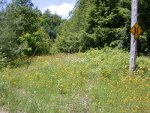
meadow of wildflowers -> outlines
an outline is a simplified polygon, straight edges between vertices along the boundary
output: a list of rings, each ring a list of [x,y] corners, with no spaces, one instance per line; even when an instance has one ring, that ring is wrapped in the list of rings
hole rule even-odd
[[[149,113],[150,111],[150,58],[146,57],[137,57],[137,68],[133,75],[131,76],[128,75],[129,53],[120,50],[114,49],[106,48],[101,50],[91,50],[85,53],[69,54],[61,54],[49,56],[38,56],[32,59],[32,63],[28,66],[24,66],[13,68],[3,68],[0,72],[0,110],[15,113]]]

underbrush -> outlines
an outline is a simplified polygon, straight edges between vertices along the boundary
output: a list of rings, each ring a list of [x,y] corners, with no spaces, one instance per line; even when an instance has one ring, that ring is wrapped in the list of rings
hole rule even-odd
[[[150,112],[150,77],[150,62],[149,58],[143,57],[139,57],[137,60],[137,69],[132,76],[128,76],[129,57],[129,53],[120,50],[114,49],[106,48],[101,50],[91,50],[86,53],[80,53],[67,55],[65,54],[61,54],[50,56],[35,57],[29,67],[23,66],[19,68],[12,69],[8,68],[4,68],[0,73],[0,105],[2,110],[7,111],[14,113],[18,112],[29,113],[81,113],[85,112],[94,113],[109,113],[107,112],[116,113],[118,112],[123,113],[131,112],[134,113],[146,113]]]

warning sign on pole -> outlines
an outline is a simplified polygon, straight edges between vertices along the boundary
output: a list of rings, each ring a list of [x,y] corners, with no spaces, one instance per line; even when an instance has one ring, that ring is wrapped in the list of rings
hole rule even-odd
[[[134,25],[130,30],[130,31],[134,36],[136,39],[139,37],[142,32],[142,30],[140,26],[136,23]]]

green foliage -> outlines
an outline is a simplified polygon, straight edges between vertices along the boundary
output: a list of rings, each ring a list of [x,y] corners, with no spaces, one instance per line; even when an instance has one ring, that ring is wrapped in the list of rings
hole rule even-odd
[[[46,54],[50,52],[50,47],[54,41],[58,32],[58,26],[62,23],[62,19],[57,15],[55,15],[51,14],[48,10],[43,14],[41,12],[38,8],[34,8],[34,6],[31,0],[14,0],[6,6],[2,11],[1,7],[0,14],[0,41],[1,39],[0,44],[1,52],[4,53],[7,58],[7,62],[13,61],[14,60],[20,57],[27,56]],[[0,5],[4,5],[3,0],[1,3],[0,1]]]
[[[51,39],[55,39],[57,35],[58,29],[58,28],[62,22],[62,21],[61,17],[55,14],[50,14],[52,13],[48,10],[46,10],[40,18],[40,22],[42,26],[42,28],[43,26],[45,30],[49,35]]]
[[[129,29],[130,31],[131,5],[131,0],[102,0],[78,0],[74,9],[71,14],[71,17],[63,26],[60,33],[60,37],[65,37],[66,40],[68,40],[67,36],[68,37],[72,37],[72,34],[80,34],[81,31],[85,32],[93,41],[92,45],[89,46],[92,48],[96,48],[96,47],[100,48],[105,46],[106,45],[108,46],[121,48],[127,50],[129,50],[130,46],[130,36]],[[149,2],[145,0],[141,0],[140,2],[139,0],[139,12],[138,21],[144,32],[144,34],[139,38],[138,43],[138,53],[149,53],[150,49],[148,42],[150,41],[149,38],[149,15],[148,13],[150,8],[149,6]],[[75,35],[75,39],[70,39],[72,40],[72,42],[77,39]],[[76,51],[75,49],[74,52]]]
[[[143,53],[149,53],[150,51],[150,44],[149,46],[150,38],[150,27],[149,29],[150,24],[149,17],[150,19],[150,14],[148,13],[150,10],[150,1],[145,0],[141,0],[140,2],[139,0],[139,13],[138,17],[139,23],[143,31],[144,32],[142,36],[139,40],[139,46],[138,50]]]
[[[1,18],[0,26],[1,24],[0,30],[1,34],[0,35],[1,41],[2,39],[0,47],[2,48],[2,52],[5,54],[8,59],[13,60],[17,58],[21,55],[22,45],[23,44],[19,41],[19,37],[27,33],[33,34],[32,33],[37,31],[39,27],[38,25],[38,21],[39,11],[37,14],[37,10],[32,8],[28,3],[30,3],[30,1],[19,1],[15,0],[7,6],[5,10],[2,13],[1,11],[0,20]]]
[[[17,38],[25,33],[32,33],[36,31],[37,31],[37,30],[39,27],[38,19],[40,15],[40,11],[37,9],[33,9],[32,7],[24,5],[24,2],[21,6],[21,2],[19,5],[15,3],[13,4],[14,3],[10,4],[6,9],[6,12],[8,16],[7,18],[9,19],[13,18],[11,19],[15,19],[11,21],[14,23],[12,24],[16,27],[11,28],[15,31]],[[25,3],[28,4],[28,3],[29,2]]]
[[[83,52],[89,49],[90,49],[91,46],[93,46],[94,40],[89,36],[88,35],[88,34],[83,31],[84,32],[77,33],[79,34],[75,33],[71,33],[66,35],[67,36],[60,35],[55,41],[54,47],[57,48],[57,51],[62,52],[72,53],[77,52]]]
[[[63,20],[59,15],[53,14],[48,10],[47,10],[42,14],[38,8],[35,8],[31,0],[14,0],[8,4],[5,3],[5,0],[0,0],[0,39],[1,57],[7,57],[7,62],[8,62],[23,56],[39,55],[48,53],[65,52],[69,53],[80,52],[84,52],[92,48],[101,48],[106,46],[113,47],[121,48],[125,50],[129,50],[130,46],[130,35],[129,31],[130,27],[131,4],[131,0],[78,0],[73,10],[70,14],[70,18],[67,20]],[[144,32],[138,40],[138,53],[149,54],[150,50],[150,44],[149,46],[150,38],[150,31],[149,27],[150,25],[149,18],[150,16],[148,12],[150,8],[149,1],[145,0],[139,0],[139,11],[138,21]]]
[[[19,38],[20,42],[22,42],[22,54],[28,55],[39,54],[39,55],[41,54],[45,54],[49,52],[50,44],[49,42],[51,41],[49,38],[48,34],[46,33],[45,32],[43,29],[39,29],[39,30],[35,32],[32,34],[27,33],[23,35],[20,37]]]
[[[125,24],[127,23],[130,12],[129,10],[125,9],[120,6],[118,6],[119,4],[120,3],[116,0],[115,2],[113,1],[108,1],[110,2],[105,1],[105,0],[101,2],[97,0],[95,0],[94,5],[94,7],[90,14],[90,18],[88,21],[88,26],[86,30],[87,33],[91,34],[96,41],[95,40],[96,46],[97,47],[104,47],[104,45],[113,46],[113,47],[117,46],[121,47],[125,46],[123,44],[124,40],[126,40],[127,34],[126,36],[126,31]]]
[[[85,33],[91,41],[91,44],[88,44],[87,47],[82,47],[85,48],[96,48],[96,47],[100,48],[105,46],[105,45],[114,47],[125,48],[129,45],[129,38],[127,34],[128,27],[130,16],[130,10],[124,7],[128,5],[122,6],[122,5],[124,1],[121,2],[117,0],[113,1],[101,0],[103,1],[95,0],[87,0],[89,1],[83,0],[79,0],[76,5],[75,9],[72,12],[71,20],[70,18],[68,21],[69,22],[66,22],[61,30],[61,36],[59,37],[65,37],[65,39],[68,40],[67,36],[68,37],[72,37],[71,39],[69,38],[72,42],[76,42],[73,40],[77,40],[77,38],[73,39],[72,33],[73,34],[78,34],[78,36],[73,36],[78,38],[85,39],[81,37],[83,35],[80,35],[81,31]],[[70,44],[66,41],[66,45],[70,45],[70,49],[73,44]],[[74,52],[76,52],[76,48],[73,49],[75,49]],[[127,1],[126,5],[128,3]],[[83,50],[88,50],[86,49],[85,49]]]
[[[0,50],[0,69],[5,66],[6,66],[7,62],[7,58],[6,58],[5,54],[2,53],[1,48]]]
[[[33,0],[12,0],[13,4],[18,7],[22,6],[29,7],[33,7],[33,3],[31,1]]]

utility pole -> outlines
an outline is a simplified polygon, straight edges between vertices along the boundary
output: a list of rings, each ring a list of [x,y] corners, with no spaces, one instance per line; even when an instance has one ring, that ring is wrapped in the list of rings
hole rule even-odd
[[[133,34],[131,34],[130,50],[130,63],[129,68],[130,74],[132,74],[136,67],[136,62],[137,48],[137,39],[135,39]],[[131,0],[131,28],[136,22],[137,24],[138,10],[138,0]]]

